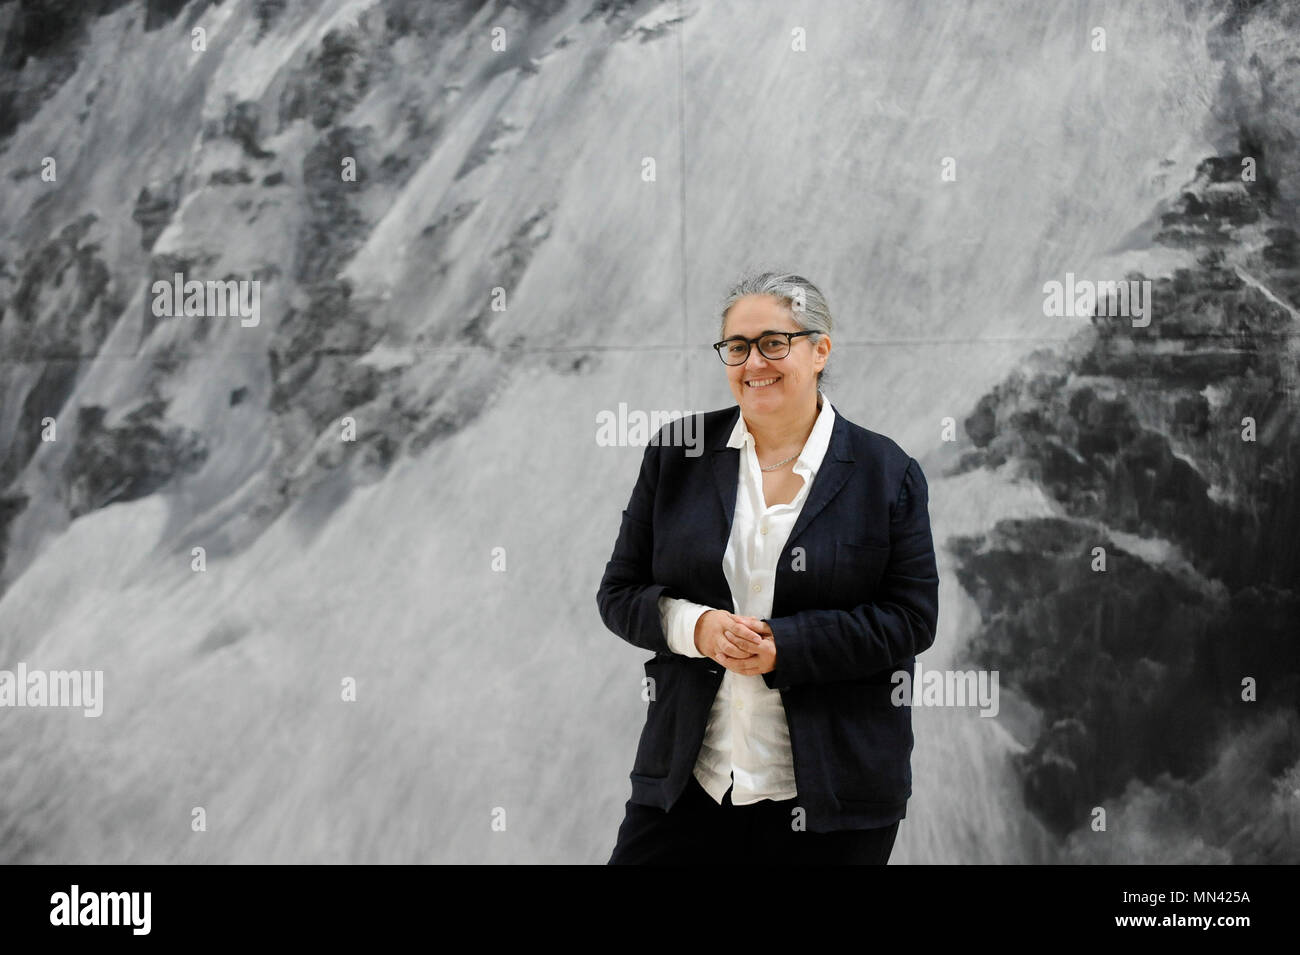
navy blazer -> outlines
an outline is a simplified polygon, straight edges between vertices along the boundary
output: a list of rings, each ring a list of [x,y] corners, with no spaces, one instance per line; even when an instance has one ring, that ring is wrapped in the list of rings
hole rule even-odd
[[[910,685],[915,655],[932,645],[937,621],[938,577],[928,513],[928,487],[920,466],[891,439],[848,421],[837,408],[828,449],[778,562],[770,626],[777,649],[775,668],[762,676],[769,687],[780,691],[788,722],[798,798],[810,832],[883,826],[904,817],[911,792],[912,709],[891,704],[892,673],[906,669]],[[741,449],[726,446],[741,409],[736,407],[694,415],[695,449],[684,446],[684,418],[665,424],[650,440],[596,597],[602,621],[620,638],[655,655],[643,667],[654,688],[630,777],[633,802],[669,810],[690,782],[712,704],[726,670],[715,660],[675,654],[668,646],[658,607],[659,596],[679,597],[729,611],[735,606],[722,567],[734,513]]]

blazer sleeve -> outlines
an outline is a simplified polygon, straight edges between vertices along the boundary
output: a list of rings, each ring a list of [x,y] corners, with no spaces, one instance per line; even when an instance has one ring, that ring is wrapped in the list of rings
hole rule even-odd
[[[646,445],[639,474],[627,506],[622,513],[621,525],[611,558],[607,563],[597,594],[597,602],[601,618],[608,629],[632,645],[650,651],[667,654],[672,652],[663,627],[658,600],[667,588],[652,581],[653,531],[654,502],[658,481],[661,448],[657,436]]]
[[[775,668],[762,676],[771,689],[860,678],[893,667],[928,648],[934,642],[938,611],[938,574],[928,513],[928,484],[916,460],[911,457],[890,513],[890,558],[874,600],[851,609],[810,609],[768,620],[777,650]]]

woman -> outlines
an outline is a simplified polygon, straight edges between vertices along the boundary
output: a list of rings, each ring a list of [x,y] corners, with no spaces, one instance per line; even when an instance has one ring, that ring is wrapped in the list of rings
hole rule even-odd
[[[928,488],[920,467],[897,444],[840,416],[820,388],[831,347],[831,318],[821,291],[800,275],[765,273],[734,286],[724,305],[718,351],[738,406],[702,414],[703,453],[671,442],[677,422],[664,427],[649,444],[596,598],[603,621],[616,635],[656,655],[645,663],[648,712],[631,775],[632,791],[609,863],[886,863],[911,792],[911,707],[892,705],[891,692],[935,637],[938,579],[928,516]]]

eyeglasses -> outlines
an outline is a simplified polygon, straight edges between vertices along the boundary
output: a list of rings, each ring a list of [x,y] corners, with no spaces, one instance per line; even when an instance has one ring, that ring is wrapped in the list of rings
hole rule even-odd
[[[757,343],[761,354],[767,359],[772,360],[783,358],[789,353],[793,339],[799,336],[817,334],[812,329],[792,333],[770,331],[757,338],[749,339],[742,336],[735,336],[716,343],[712,346],[718,353],[721,360],[727,365],[742,365],[748,360],[752,344]]]

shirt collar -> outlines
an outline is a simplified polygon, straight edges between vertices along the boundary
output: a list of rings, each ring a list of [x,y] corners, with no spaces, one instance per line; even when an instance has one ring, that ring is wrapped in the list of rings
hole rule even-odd
[[[824,392],[819,392],[823,404],[802,450],[798,456],[795,467],[802,467],[815,475],[826,453],[832,432],[835,412],[829,399]],[[739,413],[731,434],[726,446],[741,449],[748,444],[752,447],[754,438],[747,428],[743,413]]]

